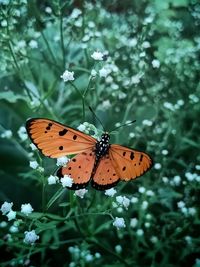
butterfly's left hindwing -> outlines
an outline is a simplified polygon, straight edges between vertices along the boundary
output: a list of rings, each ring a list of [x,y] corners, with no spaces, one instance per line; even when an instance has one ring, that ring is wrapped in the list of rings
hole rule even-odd
[[[73,182],[72,187],[68,187],[69,189],[76,190],[83,188],[85,188],[88,184],[90,180],[91,176],[94,167],[95,157],[95,153],[91,150],[93,149],[89,149],[84,152],[81,153],[72,158],[66,167],[61,167],[57,172],[57,176],[61,179],[64,175],[68,175],[73,178]]]
[[[130,149],[123,146],[117,145],[113,144],[115,145],[111,145],[109,152],[109,155],[111,159],[111,161],[117,173],[121,180],[128,181],[132,179],[134,179],[142,175],[149,170],[152,166],[153,162],[149,155],[143,152],[135,150]]]
[[[32,141],[37,147],[44,155],[52,158],[56,158],[72,154],[77,154],[82,152],[88,149],[93,149],[97,141],[94,138],[77,130],[71,128],[59,123],[52,120],[46,119],[33,119],[28,120],[26,124],[27,133],[28,133]]]

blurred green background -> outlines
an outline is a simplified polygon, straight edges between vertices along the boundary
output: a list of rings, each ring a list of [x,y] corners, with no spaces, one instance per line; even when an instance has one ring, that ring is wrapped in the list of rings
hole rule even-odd
[[[136,119],[136,124],[121,128],[112,138],[112,142],[121,144],[147,152],[154,158],[154,168],[147,174],[136,181],[117,187],[122,194],[139,197],[138,188],[144,187],[153,191],[155,195],[152,199],[148,200],[149,212],[153,217],[151,229],[147,229],[142,241],[135,236],[131,249],[125,240],[129,240],[130,230],[123,234],[108,235],[106,227],[100,238],[107,241],[110,245],[122,242],[123,251],[121,256],[128,259],[129,266],[191,266],[200,266],[199,210],[200,192],[200,164],[199,147],[200,135],[199,126],[200,106],[199,102],[200,94],[199,74],[200,66],[200,3],[196,0],[111,1],[28,1],[22,0],[16,1],[0,0],[0,161],[0,201],[13,201],[16,210],[20,210],[21,203],[31,203],[36,211],[41,210],[41,185],[34,171],[30,170],[29,160],[39,159],[38,154],[31,155],[30,142],[23,134],[23,128],[27,119],[31,117],[43,117],[59,121],[75,128],[85,121],[92,123],[101,128],[90,113],[88,105],[92,107],[108,131],[121,123]],[[59,258],[64,266],[69,266],[70,262],[63,254],[62,247],[57,250],[47,264],[47,259],[50,252],[47,247],[41,261],[35,259],[35,266],[54,266]],[[74,266],[125,266],[107,253],[96,263],[80,263]],[[73,83],[81,93],[81,97],[70,83],[64,83],[60,77],[66,69],[74,72],[75,79]],[[55,169],[55,161],[43,157],[43,165],[47,178]],[[11,249],[8,244],[1,243],[8,254],[3,261],[8,261],[18,253],[16,248]],[[99,62],[94,60],[91,56],[94,51],[99,51],[108,55],[108,60]],[[139,216],[140,202],[123,216]],[[99,76],[99,70],[104,67],[108,69],[106,77]],[[160,240],[159,245],[152,244],[150,238],[155,235]],[[186,209],[181,209],[178,204],[182,200]],[[91,78],[91,70],[96,70],[97,75]],[[49,188],[47,194],[51,195],[54,189]],[[144,213],[141,218],[141,227],[144,223]],[[99,202],[103,196],[98,192]],[[87,95],[83,94],[88,85]],[[56,208],[52,212],[57,213]]]

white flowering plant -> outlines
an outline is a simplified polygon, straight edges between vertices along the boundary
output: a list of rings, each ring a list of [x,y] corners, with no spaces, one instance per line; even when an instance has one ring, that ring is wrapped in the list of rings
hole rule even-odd
[[[198,0],[150,1],[115,1],[111,4],[107,1],[50,1],[14,1],[2,0],[0,4],[0,74],[0,230],[1,266],[51,266],[58,265],[71,267],[118,266],[152,266],[156,267],[177,266],[200,267],[200,237],[199,233],[200,217],[199,200],[200,186],[199,125],[200,103],[199,71],[200,67],[199,54],[200,45],[199,28],[200,5]],[[120,182],[113,188],[98,192],[90,186],[73,191],[73,175],[65,175],[59,179],[56,170],[69,164],[72,156],[67,155],[54,159],[44,157],[29,138],[26,129],[26,120],[31,117],[46,118],[58,121],[93,137],[99,139],[104,130],[100,123],[89,110],[89,105],[108,131],[136,119],[136,123],[112,132],[111,142],[120,144],[149,153],[155,162],[153,168],[142,177],[130,182]]]

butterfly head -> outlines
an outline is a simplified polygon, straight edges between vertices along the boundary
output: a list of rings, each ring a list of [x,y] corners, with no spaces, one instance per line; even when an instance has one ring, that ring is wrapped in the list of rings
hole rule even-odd
[[[108,132],[106,132],[102,134],[101,137],[101,141],[104,143],[109,143],[110,138],[110,134],[109,136]]]

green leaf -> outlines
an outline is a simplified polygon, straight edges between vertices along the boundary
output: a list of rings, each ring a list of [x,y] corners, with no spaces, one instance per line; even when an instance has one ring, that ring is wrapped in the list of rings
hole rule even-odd
[[[47,209],[49,209],[53,204],[66,190],[67,189],[60,188],[52,197],[49,201],[47,205]]]
[[[5,92],[1,92],[0,95],[0,99],[6,100],[7,101],[11,103],[15,103],[16,102],[20,99],[25,101],[26,99],[25,97],[21,95],[17,95],[15,94],[11,91],[7,91]]]

